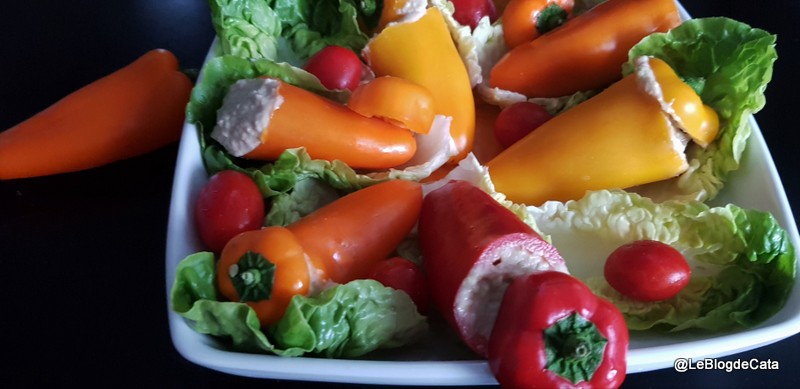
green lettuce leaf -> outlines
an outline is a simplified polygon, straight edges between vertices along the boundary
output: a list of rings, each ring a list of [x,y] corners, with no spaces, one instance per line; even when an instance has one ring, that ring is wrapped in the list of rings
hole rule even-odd
[[[631,73],[634,58],[641,56],[653,56],[663,59],[683,78],[694,87],[702,90],[700,95],[704,103],[710,106],[718,113],[720,120],[720,132],[716,140],[704,150],[693,143],[687,151],[690,167],[686,172],[674,179],[639,188],[636,191],[656,199],[689,199],[703,201],[713,199],[724,185],[729,172],[738,169],[742,155],[751,132],[750,116],[765,106],[764,91],[772,76],[773,64],[777,57],[775,47],[776,37],[764,30],[752,28],[746,24],[730,19],[720,17],[689,20],[667,33],[651,34],[629,51],[630,60],[625,67],[625,73]]]
[[[246,352],[271,353],[282,356],[293,357],[309,354],[331,357],[354,358],[378,349],[401,347],[417,340],[427,329],[427,321],[417,311],[413,302],[405,292],[386,287],[373,280],[358,280],[342,285],[336,285],[315,297],[295,296],[282,319],[272,327],[263,330],[253,309],[244,303],[219,301],[215,289],[214,255],[209,252],[200,252],[188,256],[179,263],[171,293],[171,308],[185,319],[188,325],[199,333],[211,335],[229,341],[233,349]]]
[[[327,204],[340,197],[340,194],[329,185],[315,178],[308,178],[296,182],[292,190],[287,193],[280,193],[273,198],[270,209],[266,217],[266,225],[275,226],[286,226],[294,222]]]
[[[344,46],[358,53],[366,44],[369,37],[359,29],[359,17],[372,22],[381,11],[374,0],[367,1],[341,0],[337,1],[321,0],[209,0],[213,25],[220,40],[223,53],[250,59],[266,59],[278,62],[288,62],[295,66],[302,66],[307,59],[326,46],[331,45]]]
[[[427,330],[425,318],[419,314],[413,302],[405,292],[385,287],[375,280],[356,280],[327,290],[315,297],[294,296],[283,318],[271,332],[277,345],[284,349],[296,348],[333,358],[341,357],[348,358],[357,357],[381,348],[393,348],[402,346],[420,338]]]
[[[565,259],[571,272],[583,280],[599,295],[613,302],[623,313],[631,330],[659,328],[677,331],[693,328],[712,330],[726,330],[757,325],[777,313],[787,300],[795,280],[795,251],[786,232],[771,214],[730,205],[722,207],[712,207],[700,202],[670,201],[659,203],[636,194],[617,190],[591,192],[578,201],[550,202],[528,209],[540,229],[548,234]],[[639,302],[621,295],[608,285],[602,276],[605,260],[611,251],[623,244],[642,239],[653,239],[669,244],[684,254],[692,267],[692,278],[689,285],[673,298],[659,302]]]
[[[269,1],[261,0],[209,0],[212,24],[217,34],[223,53],[234,55],[245,58],[262,58],[274,60],[278,52],[278,39],[281,35],[281,22],[278,16],[269,5]]]

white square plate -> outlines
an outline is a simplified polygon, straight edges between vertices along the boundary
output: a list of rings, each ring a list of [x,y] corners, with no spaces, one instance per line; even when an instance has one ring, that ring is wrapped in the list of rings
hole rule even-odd
[[[476,359],[455,337],[452,332],[435,324],[428,338],[409,348],[372,353],[367,359],[341,360],[308,357],[292,358],[238,352],[228,349],[225,344],[191,329],[181,316],[170,310],[168,316],[173,343],[182,356],[198,365],[231,374],[262,378],[388,385],[493,385],[497,384],[485,360]],[[632,333],[628,358],[628,372],[633,373],[671,367],[676,358],[692,358],[719,357],[749,350],[775,342],[800,332],[800,289],[796,284],[786,305],[779,313],[757,327],[733,333],[704,334],[692,333],[678,334]],[[753,132],[749,140],[740,169],[732,174],[726,187],[712,203],[716,205],[731,203],[772,213],[787,231],[795,247],[800,248],[797,227],[775,166],[758,125],[751,117]],[[166,257],[166,285],[168,303],[177,265],[183,257],[203,249],[194,226],[193,213],[194,199],[207,179],[202,160],[195,125],[185,124],[177,160],[169,218]],[[680,7],[683,16],[688,17],[684,9]]]

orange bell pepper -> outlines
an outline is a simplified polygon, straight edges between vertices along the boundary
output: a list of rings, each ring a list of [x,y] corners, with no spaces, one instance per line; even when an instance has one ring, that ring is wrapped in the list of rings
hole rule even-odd
[[[421,184],[409,181],[393,180],[380,183],[349,194],[321,208],[287,227],[272,226],[239,234],[230,240],[222,250],[217,266],[217,284],[222,295],[232,301],[241,301],[253,308],[263,327],[276,323],[283,315],[293,295],[309,295],[329,282],[344,283],[366,277],[378,262],[385,260],[407,236],[415,225],[422,205]]]
[[[520,93],[530,97],[557,97],[570,95],[576,92],[602,88],[621,78],[622,66],[628,59],[628,50],[646,36],[655,32],[664,32],[680,24],[680,17],[674,0],[609,0],[596,6],[589,11],[571,19],[560,27],[528,43],[517,46],[503,56],[492,69],[489,82],[491,86]]]
[[[351,109],[367,117],[374,117],[382,119],[400,127],[406,128],[416,133],[427,134],[430,130],[434,117],[433,95],[426,88],[402,78],[389,76],[382,76],[359,86],[352,94],[347,104]]]
[[[670,67],[658,58],[647,59],[654,80],[645,80],[640,70],[615,83],[599,94],[548,121],[488,162],[487,167],[497,190],[507,195],[509,200],[537,206],[548,200],[566,201],[581,198],[587,190],[625,188],[672,178],[689,168],[684,150],[687,135],[699,134],[700,142],[710,142],[717,133],[718,121],[716,113],[702,103],[694,91],[686,85],[680,87],[677,83],[682,82]],[[653,95],[653,88],[644,87],[649,82],[656,83],[664,93],[660,99]],[[675,128],[674,123],[681,125],[681,129]]]
[[[416,151],[416,142],[411,132],[376,118],[367,118],[340,104],[308,91],[276,79],[250,79],[240,81],[233,85],[225,100],[218,116],[218,123],[211,135],[234,156],[257,160],[276,160],[286,149],[304,147],[312,158],[342,161],[354,168],[375,169],[384,169],[400,165],[411,159]],[[243,113],[241,99],[250,102],[254,100],[263,101],[263,105]],[[242,143],[247,143],[249,148],[238,150]]]
[[[446,25],[443,17],[437,8],[429,8],[421,18],[413,21],[405,21],[392,24],[383,29],[379,34],[369,41],[363,52],[365,59],[377,76],[389,75],[406,79],[427,89],[433,94],[435,114],[452,117],[450,131],[459,153],[452,160],[457,161],[461,159],[471,150],[474,140],[475,120],[474,103],[469,75]]]

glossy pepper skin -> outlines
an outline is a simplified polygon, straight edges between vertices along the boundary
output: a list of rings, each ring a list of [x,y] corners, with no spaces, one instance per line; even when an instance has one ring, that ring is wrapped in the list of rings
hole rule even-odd
[[[424,199],[418,227],[420,244],[431,298],[436,308],[469,347],[479,355],[486,356],[489,333],[486,326],[490,328],[505,286],[510,278],[535,271],[554,270],[566,272],[566,267],[559,252],[516,215],[504,207],[481,189],[465,181],[453,180],[430,192]],[[502,255],[510,248],[515,248],[526,256],[515,260]]]
[[[719,131],[719,118],[717,113],[710,107],[704,104],[698,94],[675,73],[667,63],[657,58],[649,58],[648,63],[658,83],[663,96],[663,100],[669,105],[669,110],[673,111],[679,125],[692,139],[696,143],[705,149],[716,137]]]
[[[398,126],[408,129],[416,133],[425,134],[429,132],[434,119],[434,108],[433,97],[430,91],[423,87],[410,81],[398,77],[388,76],[382,76],[374,79],[357,87],[349,99],[347,104],[349,108],[366,117],[376,117]]]
[[[538,388],[617,388],[623,383],[626,373],[626,364],[629,335],[623,316],[613,304],[596,296],[578,279],[560,272],[542,272],[515,279],[506,291],[490,338],[488,359],[491,370],[502,387],[507,389]]]
[[[471,83],[465,66],[459,54],[440,11],[434,7],[428,9],[422,17],[413,21],[401,21],[389,25],[370,41],[362,52],[368,64],[377,76],[393,76],[405,79],[426,88],[433,95],[434,114],[452,117],[450,131],[459,153],[453,158],[453,162],[460,160],[472,149],[475,129],[475,109]]]
[[[403,180],[390,180],[357,191],[338,199],[291,224],[287,228],[294,233],[313,263],[318,263],[333,282],[346,283],[355,279],[366,278],[376,263],[386,259],[409,234],[417,222],[423,201],[421,186],[415,182]]]
[[[597,95],[548,121],[488,162],[489,173],[498,191],[507,195],[510,200],[537,206],[548,200],[564,201],[579,199],[589,190],[626,188],[672,178],[687,170],[688,164],[682,145],[676,144],[675,139],[681,130],[674,128],[664,107],[644,86],[638,72],[629,75]],[[662,89],[673,107],[684,107],[675,110],[678,115],[689,106],[695,113],[679,116],[681,121],[700,123],[708,121],[712,127],[717,124],[716,113],[706,111],[699,98],[688,86],[679,93],[669,92],[678,88],[671,85],[681,81],[669,66],[661,66],[663,61],[651,57],[647,63],[651,63],[656,82],[669,87]],[[704,130],[704,140],[712,139],[717,130]]]
[[[628,50],[646,36],[655,32],[664,32],[680,24],[680,18],[674,0],[608,0],[589,11],[571,19],[558,28],[528,43],[517,46],[500,59],[492,69],[489,82],[491,86],[520,93],[530,97],[560,97],[583,91],[605,87],[621,77],[621,67],[628,59]]]

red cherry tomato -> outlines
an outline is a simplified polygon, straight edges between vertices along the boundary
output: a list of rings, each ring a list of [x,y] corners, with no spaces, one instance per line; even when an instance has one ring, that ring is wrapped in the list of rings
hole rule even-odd
[[[361,60],[354,52],[346,48],[339,46],[327,46],[310,58],[305,65],[304,69],[317,77],[326,88],[339,90],[346,89],[353,91],[358,86],[361,79],[363,69]]]
[[[373,269],[369,278],[373,279],[381,283],[385,286],[404,291],[411,297],[421,314],[426,314],[428,310],[429,300],[428,290],[424,275],[418,265],[402,257],[394,257],[378,263]]]
[[[612,287],[622,294],[633,299],[641,301],[659,301],[673,297],[687,285],[690,279],[691,271],[689,264],[681,253],[669,245],[653,240],[641,240],[621,246],[611,253],[605,263],[604,274],[607,281]]]
[[[243,173],[231,170],[226,170],[213,175],[199,193],[195,207],[196,225],[202,240],[209,250],[219,253],[230,239],[241,232],[258,229],[262,226],[265,215],[264,201],[260,191],[257,186],[250,177]]]
[[[482,17],[488,16],[491,23],[497,19],[497,11],[493,0],[451,0],[454,6],[454,13],[453,17],[462,25],[467,25],[474,29]]]
[[[534,130],[553,117],[540,105],[526,101],[512,104],[501,111],[495,122],[495,135],[499,143],[505,148],[510,146]]]

